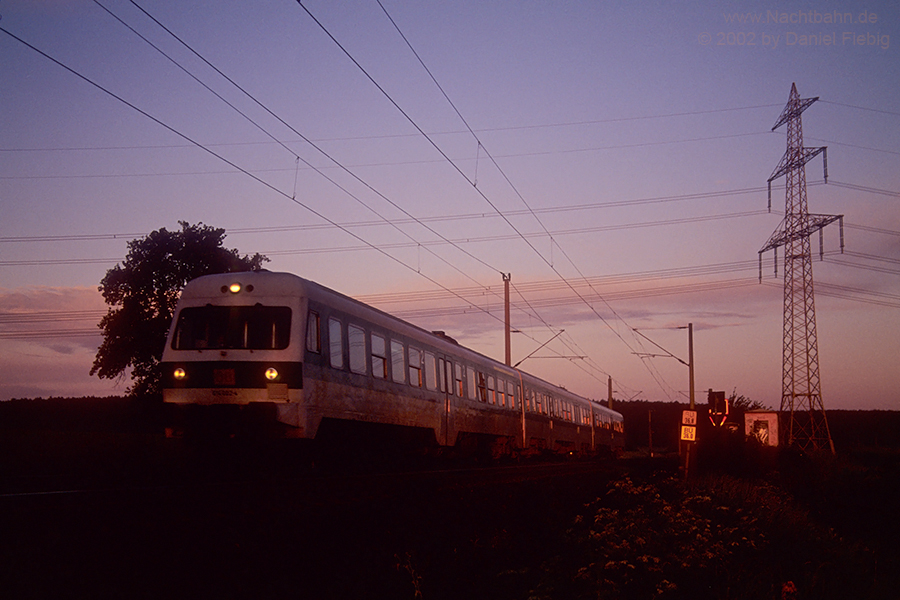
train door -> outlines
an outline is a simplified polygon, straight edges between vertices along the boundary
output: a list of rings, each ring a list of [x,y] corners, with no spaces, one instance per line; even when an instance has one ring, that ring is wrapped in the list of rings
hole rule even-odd
[[[450,358],[438,357],[438,381],[439,389],[444,400],[444,408],[442,422],[442,444],[449,445],[455,442],[454,425],[452,412],[453,398],[455,390],[455,385],[453,364]]]

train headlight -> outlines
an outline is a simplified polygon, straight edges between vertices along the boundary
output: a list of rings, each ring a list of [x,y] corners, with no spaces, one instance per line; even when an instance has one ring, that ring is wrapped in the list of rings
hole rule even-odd
[[[271,381],[275,381],[279,376],[277,369],[270,367],[265,372],[265,378]]]
[[[174,379],[179,380],[179,381],[185,379],[186,375],[186,371],[182,368],[178,368],[174,369],[173,374]]]
[[[240,283],[232,283],[228,288],[231,293],[235,294],[240,292],[242,288]]]

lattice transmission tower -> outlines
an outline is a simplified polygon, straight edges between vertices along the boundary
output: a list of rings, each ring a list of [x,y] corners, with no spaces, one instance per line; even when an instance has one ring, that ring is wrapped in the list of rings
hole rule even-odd
[[[820,244],[820,258],[824,256],[822,229],[829,224],[841,220],[841,251],[843,251],[843,215],[817,215],[808,213],[805,164],[821,153],[824,157],[824,178],[827,183],[827,147],[807,148],[803,146],[801,113],[819,98],[801,99],[793,83],[788,101],[772,131],[787,123],[787,150],[768,181],[771,212],[771,182],[784,175],[786,179],[784,219],[760,251],[760,282],[762,278],[762,254],[770,249],[775,251],[776,276],[778,267],[777,248],[784,245],[783,366],[781,412],[783,441],[787,444],[817,450],[828,448],[834,454],[834,449],[821,396],[810,238],[812,233],[819,230]]]

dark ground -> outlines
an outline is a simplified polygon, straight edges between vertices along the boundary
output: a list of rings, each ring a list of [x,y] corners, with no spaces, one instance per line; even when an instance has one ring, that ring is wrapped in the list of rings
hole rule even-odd
[[[897,598],[900,585],[899,521],[894,510],[900,489],[900,455],[895,448],[855,446],[831,460],[786,453],[778,455],[730,443],[706,450],[706,464],[688,484],[682,483],[674,458],[638,458],[595,464],[552,463],[529,470],[499,469],[479,472],[397,473],[381,463],[311,469],[307,451],[293,444],[227,440],[208,445],[161,438],[146,406],[113,399],[2,402],[0,406],[0,593],[3,598],[139,597],[304,598],[780,598],[788,581],[798,590],[795,598]]]

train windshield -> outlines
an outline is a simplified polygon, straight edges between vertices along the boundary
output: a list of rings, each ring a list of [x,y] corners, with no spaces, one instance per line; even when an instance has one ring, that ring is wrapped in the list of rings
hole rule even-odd
[[[288,347],[290,337],[291,311],[290,307],[265,306],[259,304],[252,306],[221,306],[209,305],[198,307],[188,307],[181,310],[177,322],[172,344],[174,350],[227,349],[276,350]]]

